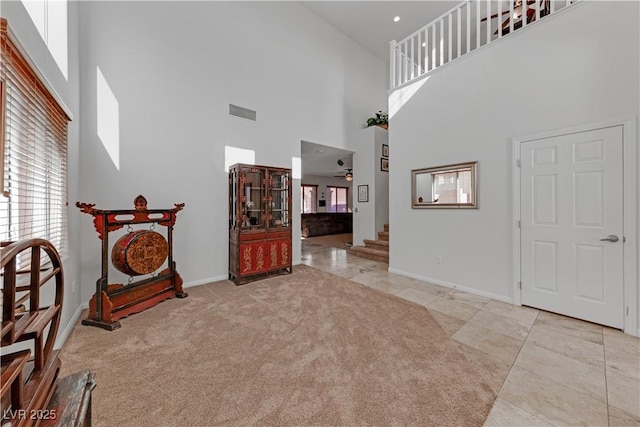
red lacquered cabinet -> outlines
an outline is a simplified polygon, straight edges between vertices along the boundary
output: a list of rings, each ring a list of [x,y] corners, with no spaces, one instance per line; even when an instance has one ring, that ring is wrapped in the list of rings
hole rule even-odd
[[[287,274],[292,272],[292,236],[291,205],[292,201],[291,184],[291,170],[283,168],[241,164],[230,166],[229,175],[229,278],[239,285],[274,274]]]

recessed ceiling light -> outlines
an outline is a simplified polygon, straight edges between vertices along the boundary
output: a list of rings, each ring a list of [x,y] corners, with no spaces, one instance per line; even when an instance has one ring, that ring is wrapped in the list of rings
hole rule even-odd
[[[398,22],[400,20],[400,16],[395,16],[393,20],[394,22]]]
[[[423,42],[422,45],[424,48],[426,46],[426,42]]]

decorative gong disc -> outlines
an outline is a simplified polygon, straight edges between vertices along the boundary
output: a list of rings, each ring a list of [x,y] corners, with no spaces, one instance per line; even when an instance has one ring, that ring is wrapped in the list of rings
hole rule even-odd
[[[116,269],[130,276],[148,274],[153,272],[160,268],[166,259],[168,254],[168,244],[165,238],[160,234],[156,232],[148,230],[139,230],[121,237],[114,245],[111,256],[112,262]]]

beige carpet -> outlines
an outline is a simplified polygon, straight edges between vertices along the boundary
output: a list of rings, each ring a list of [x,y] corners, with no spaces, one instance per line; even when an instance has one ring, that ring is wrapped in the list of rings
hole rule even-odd
[[[341,249],[347,249],[346,242],[352,242],[353,238],[352,233],[344,233],[342,234],[338,234],[310,237],[304,238],[306,242],[311,243],[334,247]]]
[[[481,426],[496,398],[480,369],[465,358],[425,308],[307,266],[296,266],[293,273],[237,287],[227,281],[188,289],[189,298],[168,300],[149,310],[123,319],[121,329],[111,332],[77,324],[61,353],[63,376],[84,369],[96,371],[97,388],[93,392],[93,419],[96,426],[249,426],[253,425],[298,426],[314,425],[327,426],[377,425],[382,426]]]

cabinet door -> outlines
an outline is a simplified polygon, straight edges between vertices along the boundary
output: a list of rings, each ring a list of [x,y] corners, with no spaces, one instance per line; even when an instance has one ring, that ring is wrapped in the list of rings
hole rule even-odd
[[[290,184],[291,178],[289,170],[270,170],[269,175],[269,193],[268,197],[269,217],[268,219],[270,228],[279,228],[283,227],[287,228],[291,226],[290,216],[291,202],[291,191]]]
[[[291,262],[291,243],[290,239],[280,239],[276,240],[271,240],[268,242],[269,256],[269,269],[278,269],[289,266]]]
[[[240,250],[239,256],[240,265],[239,274],[241,276],[268,271],[270,264],[268,246],[267,242],[263,241],[259,241],[260,242],[244,243],[240,244]]]
[[[246,230],[265,228],[266,224],[265,211],[265,202],[266,172],[264,168],[252,167],[243,169],[240,179],[240,197],[241,203],[240,210],[242,214],[241,221],[241,229]]]

